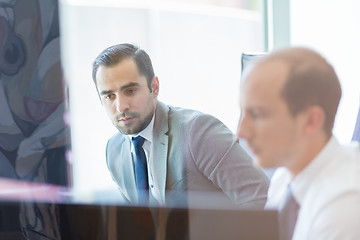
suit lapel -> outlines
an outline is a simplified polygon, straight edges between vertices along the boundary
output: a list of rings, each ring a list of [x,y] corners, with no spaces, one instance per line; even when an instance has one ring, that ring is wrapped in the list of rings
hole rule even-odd
[[[119,162],[122,162],[123,167],[121,172],[123,177],[123,182],[122,180],[123,185],[121,189],[123,193],[130,201],[131,202],[137,202],[136,182],[135,179],[134,166],[132,156],[131,154],[130,141],[131,140],[126,137],[124,137],[124,142],[122,145],[121,153],[122,153],[120,157]]]
[[[168,141],[168,119],[169,107],[162,103],[158,101],[157,106],[154,124],[153,135],[153,148],[154,154],[153,152],[154,162],[154,173],[158,182],[159,189],[160,191],[161,199],[164,199],[165,193],[166,180],[167,170],[167,163]]]

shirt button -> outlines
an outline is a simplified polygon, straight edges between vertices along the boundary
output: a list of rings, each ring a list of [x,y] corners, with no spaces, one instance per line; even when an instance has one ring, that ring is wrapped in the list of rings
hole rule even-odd
[[[152,185],[149,187],[154,188],[154,186]]]

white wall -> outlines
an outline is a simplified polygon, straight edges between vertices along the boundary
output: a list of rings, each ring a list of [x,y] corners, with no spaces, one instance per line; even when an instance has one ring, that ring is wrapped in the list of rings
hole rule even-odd
[[[91,65],[94,58],[105,48],[116,43],[131,42],[138,44],[148,52],[153,61],[154,70],[160,81],[160,100],[171,105],[197,109],[214,115],[224,122],[231,130],[236,131],[239,112],[238,98],[239,90],[241,52],[246,51],[263,51],[264,39],[261,13],[246,10],[189,4],[169,4],[152,1],[143,2],[133,1],[129,4],[122,1],[91,1],[92,5],[73,4],[80,1],[61,1],[61,29],[64,72],[70,87],[70,101],[72,136],[72,154],[75,191],[85,192],[106,187],[114,187],[105,164],[105,147],[108,138],[117,131],[104,114],[91,78]]]
[[[318,51],[322,54],[333,64],[342,84],[343,95],[338,112],[334,132],[341,142],[345,143],[350,141],[353,133],[358,109],[360,102],[360,63],[359,59],[360,53],[360,1],[348,0],[292,0],[290,6],[290,33],[291,45],[298,45],[310,47]]]

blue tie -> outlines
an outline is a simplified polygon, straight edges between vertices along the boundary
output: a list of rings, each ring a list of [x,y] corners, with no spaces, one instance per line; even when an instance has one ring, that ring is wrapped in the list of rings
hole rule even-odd
[[[138,199],[139,203],[147,203],[148,199],[148,190],[149,188],[148,183],[148,179],[147,162],[145,153],[142,147],[143,144],[145,140],[143,137],[139,136],[132,138],[132,143],[133,141],[136,156],[135,163],[135,173],[136,183],[138,195]]]
[[[289,185],[286,193],[286,197],[284,205],[280,208],[279,213],[279,218],[280,236],[280,240],[291,240],[292,238],[294,229],[296,224],[298,212],[299,210],[299,205],[296,200],[292,194],[290,187]]]

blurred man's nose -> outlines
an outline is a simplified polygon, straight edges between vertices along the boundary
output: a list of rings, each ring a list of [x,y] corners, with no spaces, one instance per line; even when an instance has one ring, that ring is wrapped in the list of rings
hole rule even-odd
[[[248,139],[250,136],[250,130],[251,130],[246,117],[241,117],[239,120],[237,131],[237,137],[239,138]]]

